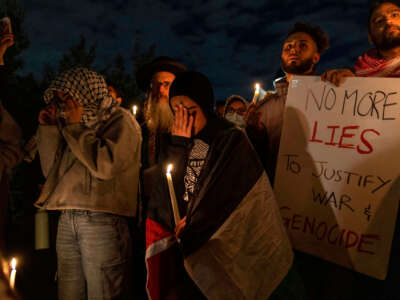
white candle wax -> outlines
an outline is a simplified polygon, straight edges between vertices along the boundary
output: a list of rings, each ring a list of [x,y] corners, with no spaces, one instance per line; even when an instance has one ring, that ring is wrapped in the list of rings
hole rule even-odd
[[[16,271],[16,268],[17,262],[15,258],[14,257],[11,261],[11,267],[12,269],[10,277],[10,286],[13,290],[15,286]]]
[[[257,82],[257,84],[255,84],[255,90],[252,102],[255,103],[256,103],[260,92],[260,86]]]
[[[171,203],[173,211],[174,218],[175,224],[176,225],[180,220],[179,210],[177,202],[173,184],[171,173],[173,166],[172,164],[169,164],[167,168],[166,176],[168,185]]]

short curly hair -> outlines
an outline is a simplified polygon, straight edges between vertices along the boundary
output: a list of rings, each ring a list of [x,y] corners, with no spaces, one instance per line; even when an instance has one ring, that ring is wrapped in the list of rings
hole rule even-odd
[[[317,26],[314,26],[309,23],[301,22],[296,22],[293,26],[289,31],[286,37],[286,39],[291,35],[298,32],[302,32],[308,34],[313,39],[317,46],[318,52],[320,54],[324,53],[329,47],[330,44],[328,35],[323,31],[321,27]]]

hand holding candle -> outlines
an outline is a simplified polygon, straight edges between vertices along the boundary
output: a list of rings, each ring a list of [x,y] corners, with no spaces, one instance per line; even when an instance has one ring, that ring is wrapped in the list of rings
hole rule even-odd
[[[186,216],[184,216],[179,222],[176,226],[175,229],[175,235],[179,240],[180,234],[181,234],[183,230],[186,225]]]
[[[172,179],[171,173],[173,166],[172,164],[169,164],[167,168],[166,176],[168,185],[171,203],[174,217],[175,225],[177,225],[180,220],[179,209],[178,204],[176,198],[175,192]]]

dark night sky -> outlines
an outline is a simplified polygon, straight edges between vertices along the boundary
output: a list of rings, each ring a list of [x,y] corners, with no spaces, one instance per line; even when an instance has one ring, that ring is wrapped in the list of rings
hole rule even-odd
[[[80,34],[84,34],[90,44],[98,41],[97,63],[107,62],[119,52],[128,59],[131,52],[134,38],[139,37],[145,46],[155,43],[157,47],[156,54],[174,57],[193,68],[208,75],[214,85],[217,98],[225,98],[231,94],[238,93],[251,100],[253,82],[259,81],[265,88],[270,87],[272,79],[278,70],[282,41],[290,26],[297,20],[307,21],[321,26],[331,37],[331,47],[322,57],[318,70],[322,71],[329,68],[351,66],[355,58],[368,48],[366,20],[368,9],[368,0],[253,0],[249,1],[225,0],[210,1],[206,0],[114,0],[110,1],[100,0],[32,0],[23,2],[26,13],[25,28],[31,42],[30,48],[24,52],[25,66],[24,72],[40,73],[45,62],[57,63],[65,50],[78,42]]]

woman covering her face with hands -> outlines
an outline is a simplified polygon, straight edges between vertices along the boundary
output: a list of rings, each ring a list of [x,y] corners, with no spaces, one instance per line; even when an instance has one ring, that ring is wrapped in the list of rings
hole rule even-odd
[[[222,297],[232,299],[255,299],[255,293],[263,299],[267,298],[286,274],[291,264],[292,256],[291,246],[282,223],[268,178],[249,140],[243,130],[214,114],[214,97],[211,83],[203,74],[196,72],[185,72],[178,75],[170,87],[170,105],[174,113],[174,118],[168,145],[162,150],[158,173],[159,179],[148,205],[146,227],[146,259],[148,275],[147,288],[150,298],[166,299],[170,297],[177,299],[217,299]],[[173,184],[181,220],[175,224],[167,181],[165,174],[167,164],[173,164]],[[256,265],[245,260],[257,252]],[[241,288],[253,281],[255,289],[247,290]],[[236,275],[234,282],[220,274]],[[238,270],[240,274],[230,274],[230,267]],[[230,259],[231,249],[235,249],[235,260]],[[271,241],[279,241],[279,250]],[[250,265],[243,270],[242,265]],[[230,228],[226,232],[221,228]],[[214,253],[219,253],[217,259]],[[253,208],[245,212],[246,208]],[[264,250],[259,252],[255,248]],[[163,278],[159,280],[160,273]]]

